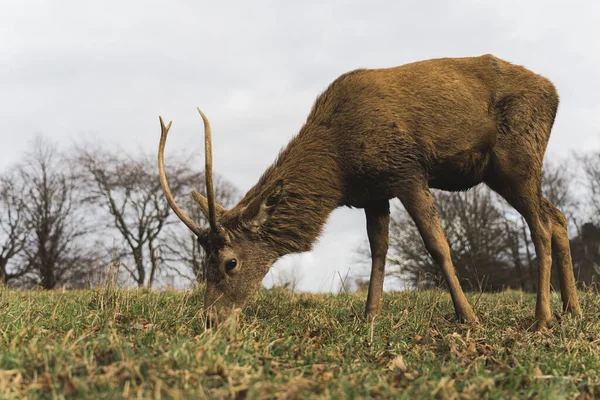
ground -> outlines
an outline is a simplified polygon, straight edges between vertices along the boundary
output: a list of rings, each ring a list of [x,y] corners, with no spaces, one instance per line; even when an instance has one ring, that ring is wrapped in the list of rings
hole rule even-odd
[[[552,328],[541,333],[532,331],[535,296],[518,292],[468,295],[482,323],[476,328],[455,323],[449,295],[443,291],[411,291],[385,294],[382,317],[371,323],[364,322],[361,314],[366,294],[295,294],[281,289],[263,290],[241,314],[211,332],[203,329],[201,291],[179,292],[174,291],[120,290],[108,287],[93,291],[15,291],[3,289],[0,298],[0,398],[320,398],[464,398],[469,399],[492,398],[587,399],[600,398],[600,295],[589,292],[580,293],[584,315],[580,320],[560,314],[560,298],[554,293],[551,300],[556,314]]]

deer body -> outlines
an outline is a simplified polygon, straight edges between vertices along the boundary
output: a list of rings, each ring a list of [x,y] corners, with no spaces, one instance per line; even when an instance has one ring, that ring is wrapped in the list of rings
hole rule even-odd
[[[206,306],[221,309],[242,305],[256,291],[274,260],[286,254],[310,250],[332,211],[341,206],[364,208],[372,257],[372,268],[366,312],[369,317],[380,313],[385,263],[388,246],[389,199],[399,198],[417,225],[429,252],[442,269],[459,319],[470,323],[477,320],[458,282],[429,188],[465,190],[484,182],[501,195],[523,215],[530,227],[539,263],[539,285],[536,312],[538,326],[543,327],[551,320],[549,304],[551,249],[558,261],[564,308],[575,314],[580,313],[573,275],[565,217],[541,195],[540,178],[544,154],[558,105],[558,94],[550,81],[523,68],[489,55],[479,57],[429,60],[386,69],[358,70],[340,76],[317,99],[304,125],[255,185],[232,210],[224,210],[215,205],[218,222],[208,230],[197,229],[199,240],[213,259],[213,267],[208,269]],[[194,196],[209,216],[212,202],[196,192]],[[168,130],[163,124],[163,139]]]

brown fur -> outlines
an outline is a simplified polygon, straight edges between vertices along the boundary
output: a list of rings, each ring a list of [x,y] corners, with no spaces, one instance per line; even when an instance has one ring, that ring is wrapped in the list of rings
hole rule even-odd
[[[541,195],[540,182],[543,159],[559,100],[553,84],[544,77],[490,55],[480,57],[434,59],[386,69],[358,70],[341,75],[317,99],[304,125],[258,182],[234,208],[219,214],[220,233],[205,231],[198,237],[210,256],[206,306],[224,310],[243,305],[258,288],[273,262],[285,254],[308,251],[319,236],[330,213],[339,206],[365,208],[373,262],[366,312],[370,317],[380,312],[385,262],[388,243],[389,199],[399,198],[415,221],[429,251],[444,273],[459,319],[469,322],[477,320],[460,287],[450,257],[449,248],[437,216],[429,187],[453,191],[465,190],[484,182],[501,195],[524,216],[530,227],[539,262],[540,277],[536,313],[539,328],[550,322],[549,278],[552,248],[558,257],[562,295],[565,309],[580,314],[573,273],[564,216]],[[229,275],[225,273],[223,263],[234,256],[242,264]]]

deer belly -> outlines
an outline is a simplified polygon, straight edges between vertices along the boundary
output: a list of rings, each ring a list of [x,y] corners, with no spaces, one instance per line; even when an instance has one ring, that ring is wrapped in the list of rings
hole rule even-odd
[[[485,172],[488,166],[491,152],[489,151],[484,152],[472,150],[435,164],[430,171],[429,178],[429,187],[449,191],[461,191],[469,189],[481,183],[483,180]]]

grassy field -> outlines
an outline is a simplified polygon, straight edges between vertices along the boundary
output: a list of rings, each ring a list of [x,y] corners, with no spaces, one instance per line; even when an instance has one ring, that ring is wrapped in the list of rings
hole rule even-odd
[[[584,315],[582,321],[557,314],[553,327],[546,332],[531,332],[535,296],[514,292],[469,296],[481,321],[479,328],[455,324],[449,295],[443,291],[391,293],[385,296],[382,316],[369,325],[360,318],[365,294],[320,295],[295,294],[282,290],[265,290],[238,316],[214,331],[204,331],[201,292],[152,292],[140,290],[124,291],[107,288],[96,291],[50,292],[3,290],[0,296],[0,398],[351,398],[538,398],[542,399],[575,398],[585,399],[600,398],[600,295],[581,293]],[[559,297],[553,294],[553,310],[560,310]]]

